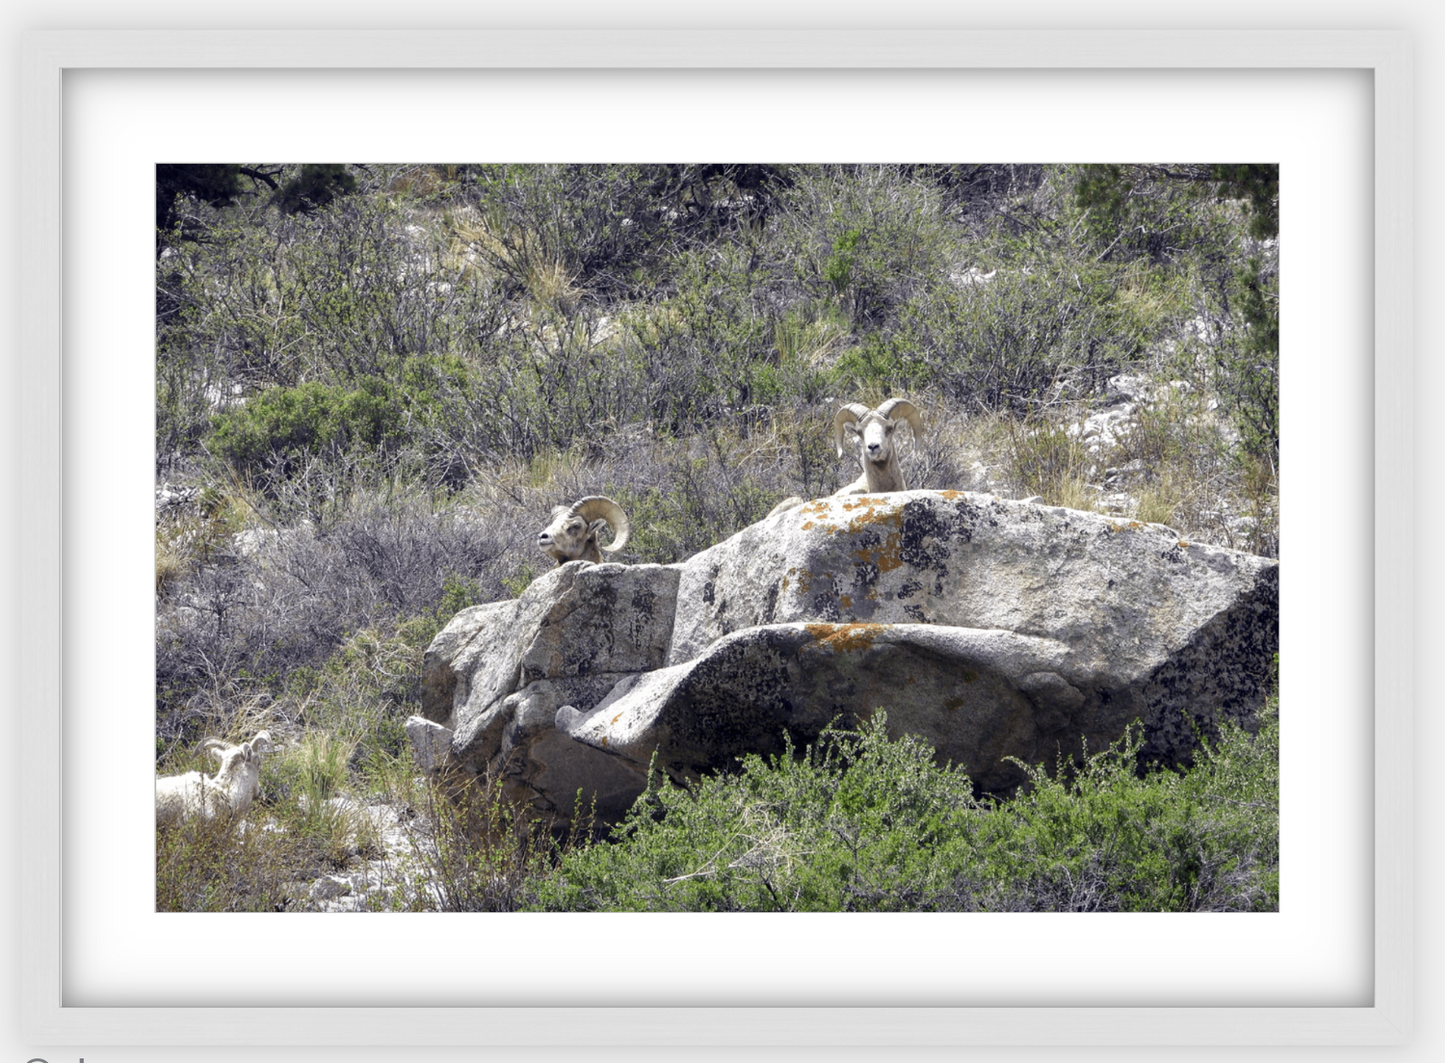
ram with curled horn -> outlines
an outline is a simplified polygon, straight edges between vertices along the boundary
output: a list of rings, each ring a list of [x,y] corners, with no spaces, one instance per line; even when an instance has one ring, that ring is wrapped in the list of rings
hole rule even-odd
[[[835,492],[831,497],[859,494],[903,491],[907,489],[894,439],[898,425],[906,421],[912,429],[915,442],[921,441],[924,429],[921,413],[910,401],[900,398],[890,398],[873,410],[859,403],[847,403],[839,409],[833,418],[833,435],[838,457],[844,457],[849,436],[860,441],[860,460],[863,471],[858,479]],[[804,500],[794,495],[778,503],[768,515],[770,517],[800,506]]]
[[[834,440],[838,456],[843,457],[846,451],[845,444],[850,437],[860,442],[860,456],[863,472],[857,480],[836,492],[835,496],[858,494],[902,491],[907,489],[896,446],[895,433],[898,426],[905,421],[911,427],[915,442],[921,441],[924,429],[921,413],[910,401],[900,398],[891,398],[872,410],[858,403],[848,403],[838,410],[833,421]]]
[[[630,536],[630,523],[621,506],[610,498],[603,496],[587,496],[569,506],[557,506],[552,510],[550,522],[538,535],[538,547],[555,559],[558,565],[578,559],[601,564],[603,552],[614,554],[622,549]],[[598,536],[603,527],[611,527],[611,541],[606,545],[599,545]]]

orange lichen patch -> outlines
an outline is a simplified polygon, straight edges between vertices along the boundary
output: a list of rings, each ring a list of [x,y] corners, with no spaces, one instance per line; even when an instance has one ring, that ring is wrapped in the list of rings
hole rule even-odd
[[[886,520],[901,525],[901,509],[898,504],[885,495],[846,496],[839,504],[847,514],[856,514],[842,521],[824,519],[815,521],[806,521],[800,526],[805,530],[817,529],[832,534],[843,533],[854,534],[873,524]],[[826,504],[820,504],[820,508],[809,515],[826,518],[831,512]]]
[[[963,492],[957,490],[949,489],[938,492],[943,499],[950,501],[956,500],[962,496]]]
[[[620,718],[623,713],[619,713],[613,717],[611,721],[611,725],[615,725]]]
[[[839,600],[840,606],[843,608],[848,609],[852,607],[852,600],[850,595],[842,595]]]
[[[805,625],[807,631],[814,641],[839,653],[864,650],[870,647],[879,634],[886,630],[890,625],[863,623],[849,624],[811,624]]]
[[[904,563],[899,553],[900,534],[897,530],[889,534],[881,544],[876,547],[862,549],[854,551],[854,555],[861,564],[876,566],[880,574],[899,568]]]

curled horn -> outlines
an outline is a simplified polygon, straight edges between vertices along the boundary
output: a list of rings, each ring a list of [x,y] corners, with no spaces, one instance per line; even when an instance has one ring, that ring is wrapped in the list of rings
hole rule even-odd
[[[841,407],[835,414],[833,422],[834,439],[838,458],[845,455],[844,441],[845,425],[856,421],[865,416],[870,412],[868,408],[858,403],[848,403]]]
[[[886,419],[904,418],[910,424],[916,440],[921,440],[924,430],[922,415],[910,401],[900,398],[890,398],[878,407],[878,412]]]
[[[569,512],[569,516],[580,516],[589,523],[599,519],[605,520],[611,526],[613,537],[609,545],[603,546],[599,543],[599,548],[607,553],[617,552],[626,544],[630,533],[630,523],[621,506],[613,500],[604,496],[587,496],[574,503]]]

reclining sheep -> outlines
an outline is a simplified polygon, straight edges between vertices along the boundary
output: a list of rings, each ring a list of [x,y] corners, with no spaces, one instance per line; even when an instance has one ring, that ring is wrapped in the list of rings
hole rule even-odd
[[[159,776],[156,781],[156,825],[172,825],[190,817],[209,821],[217,817],[238,815],[248,810],[259,792],[259,778],[261,755],[274,749],[269,733],[263,730],[251,740],[238,745],[230,745],[217,739],[207,739],[201,746],[218,759],[219,767],[214,776],[206,776],[197,771],[171,776]]]
[[[924,430],[921,414],[910,401],[900,398],[889,398],[873,411],[859,403],[849,403],[840,408],[834,416],[833,433],[837,456],[841,458],[845,453],[845,442],[851,437],[860,443],[859,459],[863,470],[858,479],[838,490],[831,497],[902,491],[907,489],[894,438],[897,427],[906,421],[912,429],[915,441],[921,441]],[[792,497],[781,502],[770,512],[769,517],[802,504],[803,499]]]
[[[574,503],[571,507],[557,506],[552,511],[550,524],[538,534],[538,547],[555,559],[558,565],[578,559],[601,564],[603,552],[613,554],[621,550],[629,538],[630,524],[626,515],[618,503],[604,496],[587,496]],[[608,545],[599,545],[598,536],[604,526],[611,526],[612,538]]]

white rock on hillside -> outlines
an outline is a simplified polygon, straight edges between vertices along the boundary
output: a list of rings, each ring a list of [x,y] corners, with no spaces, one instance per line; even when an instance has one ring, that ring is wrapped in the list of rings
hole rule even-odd
[[[638,793],[652,752],[676,779],[721,767],[742,753],[779,751],[786,733],[800,746],[836,717],[852,723],[884,707],[892,733],[920,733],[988,789],[1006,788],[1019,778],[1007,757],[1046,762],[1112,742],[1136,718],[1144,721],[1149,752],[1168,758],[1187,757],[1195,730],[1225,718],[1248,721],[1263,701],[1277,639],[1277,561],[1182,540],[1164,529],[1087,513],[948,490],[820,499],[755,524],[678,566],[569,565],[540,578],[517,602],[496,603],[460,613],[427,651],[425,715],[454,730],[453,761],[502,774],[513,796],[566,816],[579,786],[612,816]]]

